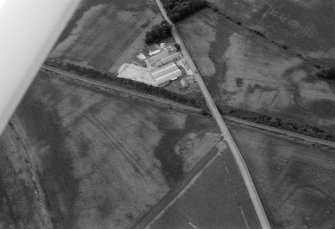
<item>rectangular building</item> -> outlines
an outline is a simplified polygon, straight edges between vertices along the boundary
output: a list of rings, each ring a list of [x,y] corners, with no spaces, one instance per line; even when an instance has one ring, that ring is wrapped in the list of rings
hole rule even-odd
[[[168,50],[165,50],[160,53],[150,57],[150,58],[147,59],[148,66],[155,67],[159,67],[163,65],[177,60],[181,58],[182,56],[180,52],[172,52]]]
[[[151,71],[151,75],[153,79],[156,83],[158,85],[162,84],[166,82],[171,81],[176,79],[182,75],[182,71],[179,68],[175,63],[172,63],[165,65],[155,70]]]

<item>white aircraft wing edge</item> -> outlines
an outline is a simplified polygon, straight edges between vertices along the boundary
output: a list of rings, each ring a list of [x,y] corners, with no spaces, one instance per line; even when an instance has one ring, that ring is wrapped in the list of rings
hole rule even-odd
[[[81,0],[0,0],[0,134],[3,131],[7,123],[33,80],[41,65],[44,61],[71,17]]]

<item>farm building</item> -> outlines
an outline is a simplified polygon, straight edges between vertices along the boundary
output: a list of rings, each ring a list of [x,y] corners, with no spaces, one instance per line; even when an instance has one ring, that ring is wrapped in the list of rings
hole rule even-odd
[[[161,59],[161,63],[166,64],[179,59],[181,58],[181,54],[177,52],[175,53],[174,53],[168,56]]]
[[[137,55],[138,59],[146,61],[147,68],[142,67],[135,64],[126,63],[121,66],[118,71],[118,77],[125,78],[133,80],[155,86],[159,86],[163,84],[176,79],[182,75],[181,69],[174,63],[182,58],[182,54],[179,52],[177,52],[174,46],[166,46],[166,44],[161,44],[161,48],[154,51],[151,51],[147,54],[143,54],[142,51]]]
[[[156,83],[158,85],[160,85],[168,81],[174,80],[181,76],[182,74],[181,70],[178,67],[175,63],[172,63],[165,65],[160,68],[157,69],[152,71],[151,74],[151,75],[153,79]]]
[[[146,68],[141,67],[133,64],[130,64],[126,63],[121,66],[118,72],[118,77],[129,79],[155,86],[158,86],[163,84],[169,81],[174,80],[181,76],[182,72],[175,63],[171,63],[163,66],[152,71],[150,71]]]
[[[154,51],[151,51],[149,52],[149,56],[157,55],[158,54],[162,52],[160,51],[162,50],[158,49]]]
[[[155,67],[159,67],[165,64],[167,64],[173,61],[180,59],[182,56],[180,52],[172,52],[169,50],[165,50],[147,59],[147,66]]]

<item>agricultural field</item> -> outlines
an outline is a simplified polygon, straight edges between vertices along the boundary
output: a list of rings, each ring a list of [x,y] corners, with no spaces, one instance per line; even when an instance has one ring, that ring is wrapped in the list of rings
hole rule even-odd
[[[253,28],[265,34],[268,39],[276,41],[287,46],[297,52],[317,61],[321,59],[321,62],[329,60],[334,65],[335,47],[335,42],[333,38],[335,34],[335,30],[332,22],[335,20],[334,9],[335,11],[335,2],[331,0],[317,1],[319,0],[264,0],[260,1],[242,0],[207,0],[213,3],[224,13],[230,16],[249,28]]]
[[[226,145],[223,145],[218,154],[207,164],[203,170],[196,175],[184,192],[183,192],[160,214],[153,221],[149,226],[149,228],[161,229],[166,228],[184,229],[185,228],[237,228],[241,229],[254,228],[261,228],[251,202],[248,198],[248,194],[234,160]]]
[[[93,1],[87,0],[83,0],[77,11],[62,34],[49,58],[72,63],[86,67],[91,67],[104,72],[116,72],[121,65],[126,62],[130,62],[143,47],[145,32],[155,24],[161,23],[162,19],[155,4],[155,0],[118,0],[114,1],[104,0]]]
[[[331,1],[300,1],[277,1],[273,0],[257,1],[240,1],[210,0],[218,6],[218,12],[210,9],[203,10],[177,24],[178,29],[186,43],[210,91],[218,105],[227,106],[248,110],[272,116],[305,123],[335,133],[335,81],[321,79],[314,75],[317,70],[316,65],[323,67],[331,67],[334,62],[335,56],[333,52],[335,44],[331,34],[335,34],[334,27],[329,24],[334,15],[329,10],[323,11],[324,8],[331,8],[335,4]],[[251,30],[260,31],[263,35],[257,34]]]
[[[0,228],[9,228],[7,229],[22,228],[32,229],[39,228],[49,228],[50,222],[46,216],[43,208],[40,204],[44,197],[38,193],[38,189],[34,174],[29,166],[26,151],[19,138],[11,125],[6,128],[0,140]]]
[[[234,138],[246,162],[263,204],[273,229],[274,228],[283,228],[287,229],[302,228],[333,228],[335,223],[335,149],[322,149],[309,144],[301,143],[288,140],[282,137],[275,136],[265,132],[244,126],[234,124],[230,124],[230,129]]]
[[[152,105],[143,100],[128,98],[115,92],[102,91],[89,88],[61,75],[41,71],[25,96],[0,139],[1,178],[0,183],[1,207],[0,220],[2,228],[89,228],[126,228],[130,227],[181,181],[206,154],[215,149],[221,138],[213,120],[194,113],[186,113]]]

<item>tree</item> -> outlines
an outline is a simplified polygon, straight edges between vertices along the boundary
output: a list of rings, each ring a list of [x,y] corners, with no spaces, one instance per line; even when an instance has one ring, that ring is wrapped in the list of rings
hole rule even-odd
[[[180,52],[181,48],[180,45],[177,43],[174,44],[174,45],[178,52],[179,50]]]
[[[146,32],[145,41],[146,44],[149,45],[153,43],[157,43],[164,39],[165,39],[171,36],[172,32],[172,27],[168,22],[164,20],[164,21],[157,25],[154,25],[151,29],[150,31]]]
[[[163,0],[164,9],[165,8],[170,19],[174,22],[180,21],[180,20],[201,9],[208,6],[207,2],[202,0]]]

